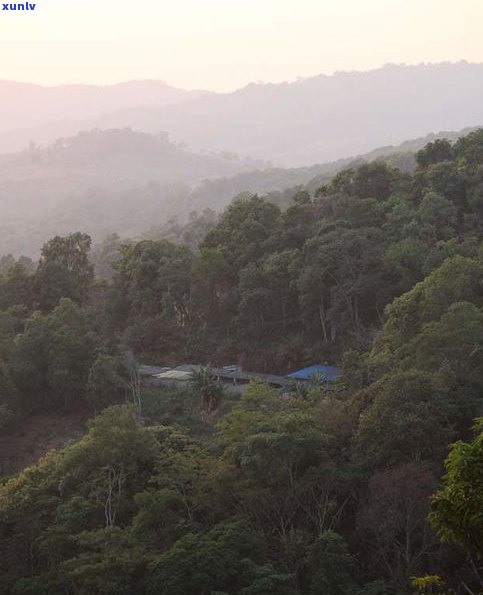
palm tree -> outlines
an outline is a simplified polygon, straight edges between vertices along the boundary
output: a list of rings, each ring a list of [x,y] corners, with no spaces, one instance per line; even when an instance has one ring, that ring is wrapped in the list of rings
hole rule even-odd
[[[201,400],[201,409],[207,413],[211,413],[218,408],[220,402],[223,395],[223,389],[221,384],[213,375],[212,368],[208,366],[206,367],[201,367],[197,372],[193,372],[191,382],[194,390],[199,396]]]

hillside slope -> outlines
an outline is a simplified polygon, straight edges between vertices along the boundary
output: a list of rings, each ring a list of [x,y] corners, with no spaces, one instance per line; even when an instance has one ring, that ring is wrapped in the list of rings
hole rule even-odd
[[[381,147],[364,154],[308,167],[290,168],[276,168],[255,160],[243,160],[234,155],[193,153],[171,143],[165,135],[150,135],[124,130],[90,131],[69,139],[65,139],[45,148],[33,148],[16,154],[0,156],[0,255],[8,253],[37,256],[42,245],[49,237],[83,229],[97,242],[113,232],[125,237],[140,237],[150,229],[162,227],[172,216],[185,221],[191,212],[211,208],[219,212],[237,195],[245,192],[271,195],[273,201],[283,206],[292,196],[296,188],[305,187],[313,193],[344,167],[382,158],[390,164],[408,172],[414,168],[414,152],[436,138],[456,139],[470,130],[444,132],[406,141],[401,145]]]

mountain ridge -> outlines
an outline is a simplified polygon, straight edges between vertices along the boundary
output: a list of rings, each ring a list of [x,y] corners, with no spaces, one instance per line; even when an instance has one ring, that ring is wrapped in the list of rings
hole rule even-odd
[[[70,136],[82,130],[97,128],[105,129],[129,127],[143,132],[156,133],[166,130],[175,142],[184,142],[194,151],[227,151],[271,161],[276,165],[289,167],[310,165],[370,151],[373,147],[400,143],[406,139],[425,135],[435,130],[456,130],[478,125],[483,121],[483,63],[457,62],[408,66],[390,65],[363,72],[341,72],[330,75],[319,75],[284,83],[253,83],[228,93],[187,92],[158,83],[161,99],[140,91],[135,101],[125,97],[110,103],[87,105],[90,115],[65,116],[66,111],[74,112],[78,103],[83,110],[85,102],[78,100],[67,107],[63,101],[63,112],[55,109],[55,123],[45,118],[29,128],[24,119],[21,127],[15,127],[16,118],[1,119],[6,109],[4,101],[0,110],[0,152],[7,152],[27,146],[31,142],[49,143],[59,137]],[[104,97],[114,90],[125,89],[122,84],[116,87],[105,87]],[[124,85],[135,86],[143,83],[131,82]]]

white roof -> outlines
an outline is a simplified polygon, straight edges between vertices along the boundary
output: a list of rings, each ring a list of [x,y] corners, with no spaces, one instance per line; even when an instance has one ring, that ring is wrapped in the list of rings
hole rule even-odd
[[[174,369],[154,375],[155,378],[160,379],[183,380],[190,380],[192,377],[192,372]]]

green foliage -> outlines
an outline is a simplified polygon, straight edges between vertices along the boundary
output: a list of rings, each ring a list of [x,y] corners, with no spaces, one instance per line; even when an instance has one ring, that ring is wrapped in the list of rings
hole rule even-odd
[[[372,401],[361,417],[356,436],[355,448],[356,456],[367,462],[369,466],[424,460],[439,460],[443,454],[452,433],[447,423],[448,401],[444,389],[427,373],[412,370],[405,372],[398,372],[386,375],[370,387],[369,392]]]
[[[429,143],[422,149],[416,153],[416,162],[420,168],[424,168],[442,161],[450,160],[453,155],[453,149],[451,143],[445,139],[437,139],[434,141]]]
[[[62,565],[61,572],[72,591],[81,595],[129,595],[135,591],[139,578],[146,566],[146,561],[143,555],[143,548],[132,541],[128,532],[116,527],[109,527],[79,534],[75,540],[77,546],[83,553],[66,561]]]
[[[278,208],[259,197],[255,195],[246,199],[235,199],[227,208],[221,217],[216,227],[209,233],[201,244],[201,248],[215,248],[219,246],[226,247],[229,257],[230,264],[239,270],[248,264],[257,260],[264,252],[265,248],[264,244],[268,241],[270,237],[278,228],[277,219],[280,213]]]
[[[387,319],[382,332],[375,342],[374,356],[384,358],[396,352],[421,331],[422,325],[439,319],[454,302],[466,301],[479,303],[481,296],[481,265],[477,260],[459,256],[445,260],[440,267],[429,275],[421,282],[415,285],[410,291],[393,301],[387,309]]]
[[[180,389],[173,387],[143,387],[141,394],[141,407],[142,415],[153,424],[160,424],[168,426],[173,426],[182,428],[192,435],[205,439],[213,433],[213,425],[206,419],[202,419],[199,409],[200,403],[199,395],[195,394],[192,390]]]
[[[454,146],[454,150],[456,158],[468,164],[470,167],[480,165],[483,159],[483,129],[478,129],[458,139]]]
[[[93,268],[88,257],[91,244],[91,238],[85,234],[78,232],[65,237],[57,236],[44,245],[35,277],[36,286],[40,307],[43,311],[50,311],[56,306],[61,298],[69,298],[80,304],[84,303],[89,293],[94,275]]]
[[[356,585],[353,577],[354,561],[348,550],[347,545],[339,534],[332,531],[326,531],[322,533],[310,552],[310,564],[313,569],[310,585],[308,592],[311,595],[350,595],[356,591]]]
[[[151,566],[147,594],[185,595],[190,592],[200,592],[227,591],[234,594],[241,594],[243,588],[249,586],[253,581],[254,565],[264,559],[265,545],[263,536],[242,522],[220,524],[205,534],[189,534],[180,539],[171,549],[154,560]]]
[[[95,410],[100,411],[105,407],[120,402],[124,398],[127,390],[127,381],[123,376],[122,364],[119,359],[104,353],[100,353],[90,368],[87,386],[87,398]]]
[[[364,331],[378,315],[378,310],[383,304],[378,302],[381,298],[383,259],[381,240],[379,232],[373,228],[359,229],[355,230],[341,228],[312,238],[305,244],[305,262],[298,281],[300,300],[306,327],[310,337],[321,336],[325,342],[332,343],[342,340],[343,344],[350,336],[356,344],[363,339]]]
[[[394,168],[390,167],[383,161],[373,161],[375,162],[363,164],[354,171],[353,169],[344,170],[335,176],[332,182],[332,187],[335,192],[340,192],[352,196],[357,196],[361,198],[374,198],[380,201],[387,199],[396,188],[403,178],[400,171]]]
[[[416,589],[416,593],[437,593],[441,591],[445,584],[443,580],[437,575],[427,575],[420,577],[413,577],[411,580],[411,586]]]
[[[19,261],[10,267],[3,277],[0,277],[0,309],[3,310],[16,306],[31,309],[35,296],[35,285],[34,278],[31,273]]]
[[[26,320],[24,332],[16,336],[13,352],[13,376],[22,396],[22,406],[27,410],[42,406],[57,406],[64,407],[78,403],[84,399],[88,380],[89,371],[93,362],[96,339],[90,328],[87,312],[67,298],[63,298],[50,314],[44,315],[37,312]]]
[[[473,441],[468,443],[460,441],[452,445],[450,453],[446,461],[446,473],[443,486],[433,499],[430,520],[442,540],[446,542],[459,544],[469,553],[479,558],[483,557],[483,420],[479,419],[475,427],[475,437]]]
[[[174,219],[151,230],[144,240],[123,243],[111,236],[92,259],[105,280],[93,282],[89,237],[79,233],[46,243],[36,272],[30,263],[7,257],[0,261],[0,429],[10,424],[0,446],[10,450],[23,421],[27,437],[32,414],[103,412],[91,421],[86,435],[0,483],[0,592],[5,593],[81,595],[142,593],[252,595],[398,595],[410,592],[477,592],[482,551],[481,422],[471,443],[469,427],[483,412],[482,159],[481,130],[452,145],[436,141],[417,154],[418,170],[410,177],[383,163],[355,164],[324,185],[314,197],[304,188],[268,197],[240,195],[217,220],[213,213],[192,216],[185,227]],[[186,390],[140,386],[136,359],[170,367],[183,362],[238,362],[248,368],[284,373],[311,362],[341,361],[342,380],[328,389],[315,383],[281,391],[252,382],[241,397],[221,398],[221,386],[204,367]],[[448,443],[454,440],[442,486],[433,499]],[[110,406],[128,399],[135,405]],[[145,191],[157,197],[155,185]]]
[[[207,367],[202,367],[200,370],[193,373],[191,380],[192,387],[195,393],[199,395],[201,403],[200,404],[201,410],[208,414],[212,413],[219,407],[223,394],[223,388],[220,382],[214,378],[211,368]]]
[[[160,351],[168,345],[173,349],[189,322],[191,315],[189,301],[190,279],[192,256],[189,250],[185,247],[176,246],[164,240],[158,241],[145,240],[134,244],[126,244],[121,247],[121,258],[116,264],[116,271],[114,282],[116,293],[112,311],[113,325],[125,329],[126,343],[140,356],[151,355]]]
[[[419,206],[418,214],[421,225],[419,230],[420,236],[426,240],[430,239],[434,242],[440,240],[445,240],[454,236],[457,222],[457,213],[456,208],[450,200],[434,192],[429,192],[424,197]]]

